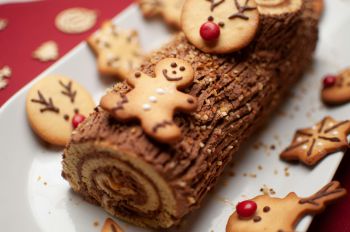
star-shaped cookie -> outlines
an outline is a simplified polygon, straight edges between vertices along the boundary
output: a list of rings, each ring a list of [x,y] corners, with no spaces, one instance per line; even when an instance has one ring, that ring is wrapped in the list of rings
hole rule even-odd
[[[339,122],[335,120],[331,117],[326,117],[311,128],[300,129],[296,131],[294,138],[290,146],[285,149],[280,155],[281,159],[286,160],[298,160],[310,166],[314,165],[324,158],[325,156],[340,150],[343,150],[349,147],[348,143],[347,136],[350,132],[350,121],[347,120]]]
[[[98,68],[101,74],[106,75],[111,75],[116,77],[121,80],[125,80],[132,71],[140,66],[143,57],[143,53],[141,49],[137,32],[133,30],[124,30],[119,27],[115,26],[112,22],[108,21],[103,24],[101,29],[92,35],[87,41],[90,46],[95,53],[97,57]]]

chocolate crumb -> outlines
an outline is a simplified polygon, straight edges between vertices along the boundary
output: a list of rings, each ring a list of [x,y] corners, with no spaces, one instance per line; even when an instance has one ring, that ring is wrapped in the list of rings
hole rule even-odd
[[[136,79],[137,78],[141,77],[141,73],[140,72],[136,72],[135,75]]]
[[[263,213],[264,212],[266,213],[270,211],[270,207],[269,206],[265,206],[263,209]]]

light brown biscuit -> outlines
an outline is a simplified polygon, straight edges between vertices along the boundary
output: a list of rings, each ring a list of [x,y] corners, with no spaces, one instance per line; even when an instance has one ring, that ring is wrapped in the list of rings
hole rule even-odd
[[[104,75],[112,75],[116,77],[121,80],[125,80],[130,74],[133,70],[139,67],[143,58],[143,53],[140,44],[137,32],[133,30],[124,30],[119,27],[115,26],[112,22],[108,21],[103,24],[100,30],[94,33],[87,41],[97,57],[97,63],[99,71]]]
[[[194,72],[190,64],[182,60],[174,58],[168,58],[160,61],[155,68],[156,77],[151,77],[141,72],[137,72],[126,81],[134,88],[125,95],[120,94],[114,91],[109,93],[101,99],[101,107],[110,112],[112,116],[119,120],[125,120],[136,119],[140,120],[143,128],[146,133],[160,142],[171,143],[179,140],[181,136],[181,132],[179,128],[173,120],[173,115],[175,110],[190,111],[194,111],[197,106],[197,101],[195,97],[178,91],[178,89],[182,89],[192,84]]]
[[[102,232],[124,232],[120,226],[110,218],[107,218],[105,221],[105,222],[101,231]]]
[[[323,14],[325,6],[324,1],[325,0],[313,0],[314,11],[320,16]]]
[[[12,71],[9,66],[3,66],[0,70],[0,90],[6,88],[9,82],[9,78],[11,77],[12,73]]]
[[[346,195],[346,190],[340,187],[339,182],[335,181],[328,184],[315,194],[307,198],[298,197],[295,193],[290,193],[284,198],[275,198],[265,195],[257,196],[251,200],[256,203],[257,207],[256,211],[250,218],[243,218],[236,212],[231,215],[226,226],[226,232],[280,232],[293,232],[297,223],[305,216],[309,214],[315,214],[320,213],[325,209],[326,205]]]
[[[186,0],[138,0],[138,3],[143,14],[146,18],[150,18],[154,17],[161,16],[168,25],[173,26],[177,28],[181,28],[181,14],[183,5],[185,1]]]
[[[76,7],[78,8],[71,8],[64,10],[57,15],[55,21],[56,28],[65,33],[72,34],[77,34],[85,32],[92,28],[96,23],[97,18],[97,14],[96,11],[84,8]]]
[[[6,19],[0,18],[0,31],[4,30],[7,26],[8,24],[8,20]]]
[[[338,105],[350,102],[350,68],[344,70],[339,74],[338,75],[333,77],[335,81],[331,84],[326,85],[324,82],[324,86],[321,93],[321,97],[324,103],[331,105]]]
[[[47,41],[40,45],[33,53],[33,58],[37,59],[44,62],[48,61],[52,61],[57,59],[59,55],[57,43],[54,41]]]
[[[290,146],[285,149],[280,155],[281,159],[288,160],[298,160],[303,163],[311,166],[316,164],[326,156],[337,151],[346,149],[349,147],[348,143],[347,136],[350,132],[350,121],[347,120],[339,122],[330,117],[326,117],[314,126],[310,128],[308,128],[297,130]]]
[[[66,77],[60,76],[48,76],[38,81],[28,92],[26,100],[26,106],[27,116],[30,124],[35,133],[44,140],[52,144],[63,146],[67,144],[74,126],[76,126],[77,121],[89,115],[94,109],[95,105],[91,96],[83,87],[74,81]]]
[[[293,13],[301,9],[301,8],[303,4],[303,0],[256,0],[257,6],[258,4],[258,9],[261,14],[274,15],[276,15],[288,13]]]
[[[256,0],[188,0],[184,4],[181,21],[183,30],[188,40],[199,49],[207,53],[221,54],[235,52],[247,46],[254,39],[259,23],[259,15],[255,1]],[[212,38],[208,39],[202,35],[207,31],[208,33],[212,32],[217,34]],[[204,28],[209,21],[212,26],[208,29]]]

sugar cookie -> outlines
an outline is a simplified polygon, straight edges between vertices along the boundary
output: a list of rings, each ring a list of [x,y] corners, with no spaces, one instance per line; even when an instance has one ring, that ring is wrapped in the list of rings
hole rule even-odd
[[[321,93],[321,97],[324,103],[331,105],[338,105],[346,103],[350,101],[350,68],[343,70],[341,73],[336,76],[329,75],[324,78],[323,83],[323,88]]]
[[[107,218],[105,221],[105,222],[101,231],[102,232],[124,232],[120,226],[110,218]]]
[[[101,73],[105,75],[113,75],[121,80],[125,80],[133,70],[139,67],[143,58],[143,53],[141,49],[139,40],[137,32],[133,30],[125,30],[112,24],[114,23],[108,21],[103,24],[101,29],[93,34],[87,41],[97,57],[97,62],[98,68]]]
[[[255,0],[187,0],[184,4],[181,21],[183,30],[188,40],[196,47],[204,52],[218,54],[229,53],[237,51],[248,45],[254,39],[259,23],[259,14]]]
[[[146,18],[153,18],[151,17],[161,16],[167,24],[180,28],[181,26],[181,14],[183,5],[185,1],[186,0],[138,0],[139,5],[141,10],[143,14]]]
[[[97,16],[96,11],[84,8],[76,7],[78,8],[71,8],[64,10],[57,15],[55,20],[55,24],[57,28],[61,31],[65,33],[72,34],[77,34],[82,33],[89,30],[90,29],[96,24]]]
[[[57,43],[54,41],[47,41],[40,45],[33,53],[33,57],[43,62],[56,60],[58,57],[59,56]]]
[[[93,111],[95,105],[89,93],[84,88],[74,81],[66,77],[60,76],[48,76],[38,81],[28,92],[26,102],[26,109],[29,122],[35,133],[44,140],[55,145],[65,145],[69,140],[72,130],[87,116]]]
[[[178,89],[183,89],[192,83],[194,72],[190,64],[182,60],[174,58],[168,58],[160,61],[155,68],[156,77],[151,77],[141,72],[137,72],[126,81],[134,88],[130,92],[125,95],[112,91],[102,98],[101,103],[102,108],[110,112],[113,117],[120,120],[140,119],[144,132],[161,142],[168,143],[177,141],[181,136],[180,128],[173,122],[173,115],[175,110],[190,111],[194,111],[197,106],[197,102],[196,98],[178,91]]]
[[[310,128],[308,128],[297,130],[290,146],[285,149],[280,155],[281,158],[285,160],[298,160],[302,162],[307,165],[314,165],[324,158],[326,156],[330,154],[340,150],[344,150],[349,147],[348,143],[347,136],[350,132],[350,121],[347,120],[339,122],[330,117],[326,117],[314,126]]]
[[[265,195],[257,196],[251,200],[242,202],[237,205],[237,209],[241,209],[232,214],[229,219],[226,228],[226,232],[291,232],[295,231],[295,227],[299,220],[308,214],[315,214],[320,213],[325,209],[326,205],[346,195],[346,190],[340,187],[340,183],[334,180],[312,196],[305,198],[298,197],[294,192],[290,193],[284,198],[275,198]],[[255,204],[255,207],[249,206]]]

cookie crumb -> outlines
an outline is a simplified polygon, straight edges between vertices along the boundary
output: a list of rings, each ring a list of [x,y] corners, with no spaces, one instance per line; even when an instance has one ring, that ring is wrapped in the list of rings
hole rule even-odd
[[[8,24],[8,20],[6,19],[0,18],[0,31],[4,30],[7,26]]]
[[[97,220],[93,222],[93,226],[96,227],[100,226],[99,225],[99,221]]]
[[[9,78],[11,77],[12,73],[12,71],[10,67],[6,65],[7,66],[3,66],[0,70],[0,90],[6,88],[9,82]]]

